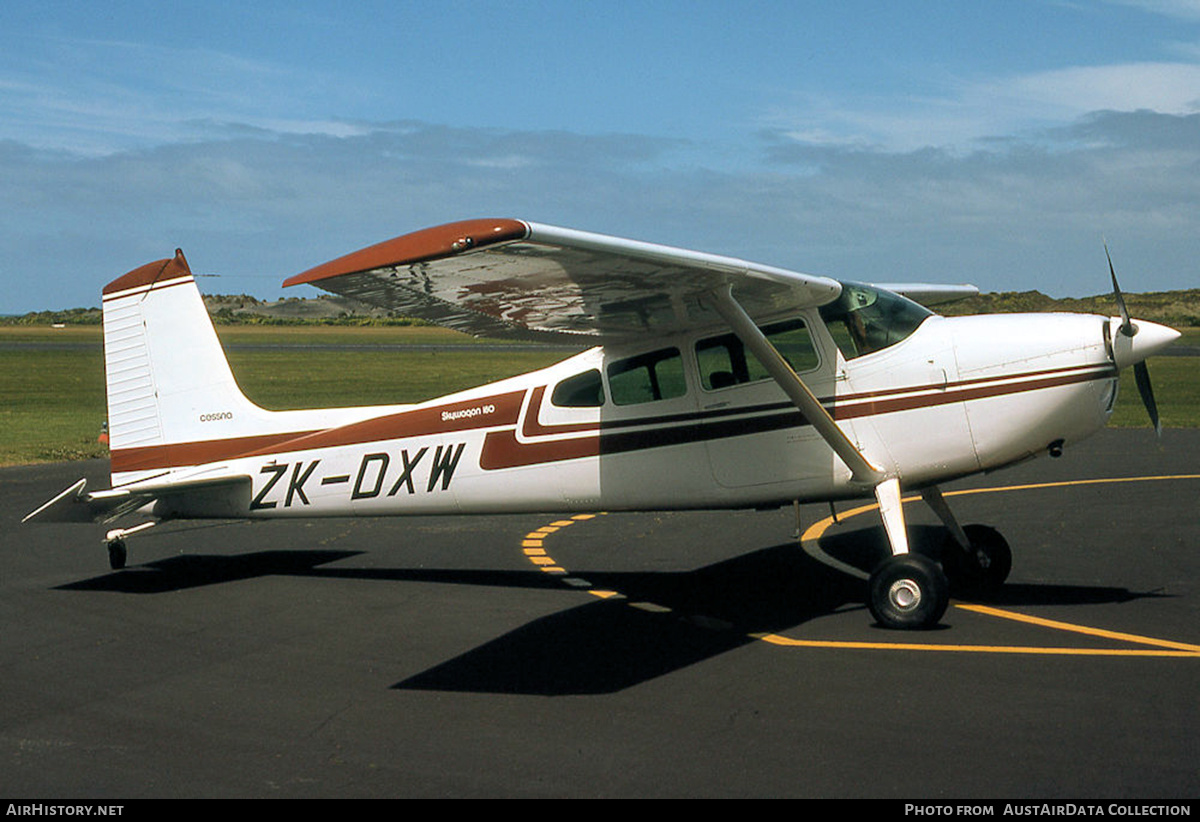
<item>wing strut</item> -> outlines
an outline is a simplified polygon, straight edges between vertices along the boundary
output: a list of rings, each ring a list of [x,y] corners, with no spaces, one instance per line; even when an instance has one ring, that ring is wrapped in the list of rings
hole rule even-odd
[[[837,425],[829,413],[733,297],[729,285],[711,291],[715,309],[729,325],[741,342],[750,349],[807,420],[834,451],[852,471],[854,481],[873,486],[880,484],[885,475],[868,461]]]
[[[752,351],[771,376],[825,441],[852,471],[853,481],[873,487],[893,555],[907,554],[909,549],[897,477],[888,477],[865,457],[838,426],[830,414],[762,332],[732,295],[730,286],[726,285],[711,292],[713,307],[729,325],[741,342]]]

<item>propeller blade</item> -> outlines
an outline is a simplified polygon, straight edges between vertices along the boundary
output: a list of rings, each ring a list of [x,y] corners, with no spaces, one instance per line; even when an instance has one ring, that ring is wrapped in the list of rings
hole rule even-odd
[[[1137,329],[1132,323],[1121,291],[1115,274],[1115,270],[1106,244],[1105,242],[1104,247],[1110,270],[1110,275],[1114,293],[1118,308],[1122,321],[1120,328],[1121,333],[1128,337],[1135,336]]]
[[[1137,387],[1158,437],[1161,438],[1162,427],[1153,393],[1148,368],[1144,360],[1134,365],[1134,373]]]
[[[1144,358],[1134,364],[1134,376],[1139,393],[1158,437],[1161,438],[1162,425],[1158,412],[1147,365]],[[1106,241],[1104,247],[1108,262],[1113,290],[1121,318],[1120,334],[1130,339],[1138,333],[1138,327],[1132,323],[1124,298],[1119,286]],[[1145,354],[1150,354],[1148,349]]]

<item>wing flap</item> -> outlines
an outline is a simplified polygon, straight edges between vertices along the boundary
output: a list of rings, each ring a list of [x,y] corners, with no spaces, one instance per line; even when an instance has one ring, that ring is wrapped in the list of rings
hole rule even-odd
[[[720,318],[705,301],[713,289],[729,284],[746,310],[756,317],[829,302],[839,295],[841,287],[837,281],[721,256],[517,220],[498,219],[465,221],[419,231],[358,251],[288,279],[284,285],[308,284],[478,336],[560,339],[582,342],[669,333],[719,324]]]

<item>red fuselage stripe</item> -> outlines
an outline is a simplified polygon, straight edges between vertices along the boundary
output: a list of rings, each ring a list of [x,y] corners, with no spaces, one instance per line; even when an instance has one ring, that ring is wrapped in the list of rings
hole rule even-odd
[[[121,472],[187,466],[244,457],[276,454],[312,449],[355,445],[376,441],[406,438],[516,424],[525,391],[518,391],[457,403],[390,414],[335,428],[162,445],[155,445],[114,450],[111,456],[112,472]]]
[[[488,432],[480,458],[481,469],[493,470],[718,439],[806,425],[807,421],[794,406],[784,403],[705,414],[687,414],[661,418],[558,426],[547,426],[536,422],[544,389],[534,391],[522,430],[523,435],[539,434],[576,433],[588,430],[597,432],[592,436],[571,437],[535,442],[520,442],[514,429]],[[954,390],[928,387],[853,395],[859,401],[851,403],[841,396],[830,412],[835,419],[849,419],[900,412],[1116,377],[1116,369],[1103,365],[1052,371],[1031,372],[1035,380],[1026,375],[956,383]],[[657,423],[659,427],[622,430],[647,422]],[[910,396],[895,396],[911,392],[925,392]]]
[[[538,442],[520,442],[516,429],[526,391],[518,391],[450,404],[396,413],[330,429],[119,449],[112,452],[112,471],[119,472],[188,466],[243,457],[259,456],[473,430],[502,428],[488,432],[480,458],[481,468],[492,470],[741,435],[808,424],[800,413],[787,402],[744,408],[586,423],[547,425],[537,421],[547,387],[539,386],[530,391],[530,401],[520,432],[527,438],[583,433],[591,436],[569,436]],[[946,386],[925,386],[843,396],[823,400],[836,420],[851,419],[1026,392],[1113,377],[1117,371],[1107,364],[957,382]]]

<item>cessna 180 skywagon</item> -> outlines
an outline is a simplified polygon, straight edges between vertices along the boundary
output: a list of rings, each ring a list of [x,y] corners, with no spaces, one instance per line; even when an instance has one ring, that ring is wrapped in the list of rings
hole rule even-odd
[[[82,480],[28,516],[26,520],[113,520],[136,512],[158,518],[294,517],[749,508],[875,496],[892,552],[871,575],[867,604],[882,626],[920,629],[937,623],[947,606],[950,584],[998,586],[1012,565],[1009,547],[992,528],[959,525],[938,490],[941,483],[1060,450],[1104,426],[1114,406],[1118,370],[1132,365],[1153,420],[1158,421],[1143,361],[1179,336],[1169,327],[1129,319],[1113,276],[1121,318],[1059,314],[941,317],[922,305],[975,293],[973,286],[867,285],[809,275],[730,258],[510,219],[480,219],[417,230],[288,278],[480,336],[594,343],[594,347],[547,368],[420,404],[269,412],[246,400],[234,379],[182,253],[135,269],[104,287],[103,312],[112,488],[89,493]],[[951,534],[940,563],[908,549],[901,489],[919,490]],[[125,566],[125,537],[153,523],[108,532],[111,565]]]

